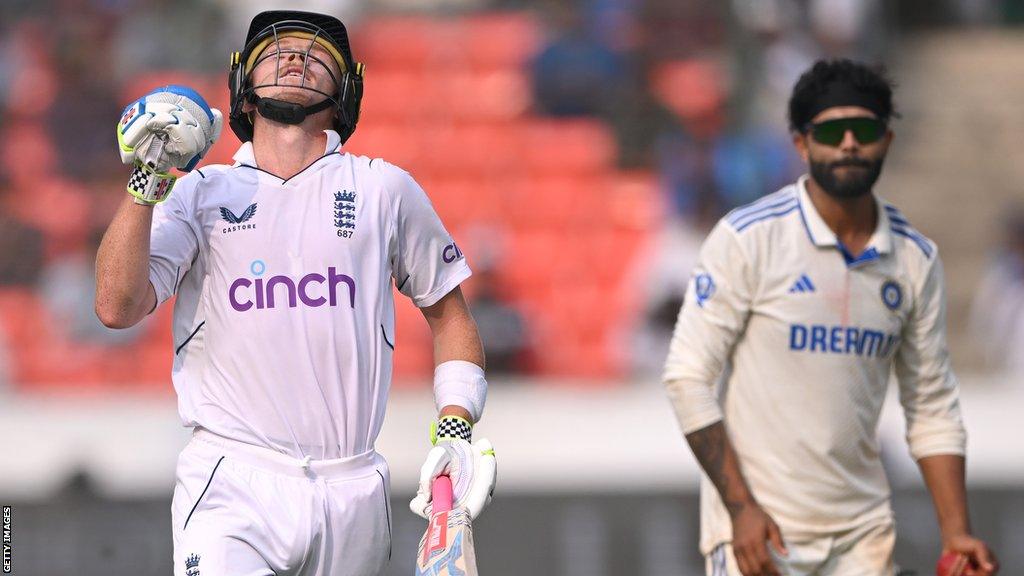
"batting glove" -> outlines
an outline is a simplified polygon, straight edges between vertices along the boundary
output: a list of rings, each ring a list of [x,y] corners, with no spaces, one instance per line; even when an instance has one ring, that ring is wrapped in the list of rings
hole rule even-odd
[[[452,480],[454,506],[465,508],[472,519],[476,518],[491,500],[496,482],[496,463],[494,448],[487,439],[481,439],[474,443],[469,443],[471,426],[463,419],[445,415],[432,430],[434,446],[430,451],[421,469],[417,493],[410,503],[410,510],[424,518],[429,518],[432,510],[431,487],[435,478],[441,475],[448,475]]]
[[[135,166],[127,189],[140,203],[151,204],[165,200],[176,179],[169,172],[172,167],[188,172],[194,168],[220,135],[223,123],[221,111],[210,108],[199,94],[189,88],[172,85],[155,90],[129,105],[118,123],[116,132],[122,163]]]

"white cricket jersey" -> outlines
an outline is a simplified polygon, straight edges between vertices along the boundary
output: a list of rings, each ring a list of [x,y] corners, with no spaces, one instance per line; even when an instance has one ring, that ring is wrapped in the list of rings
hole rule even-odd
[[[472,274],[463,256],[443,226],[423,190],[408,173],[384,161],[344,153],[337,134],[329,130],[326,154],[287,181],[257,168],[251,143],[243,144],[234,157],[235,166],[207,166],[180,179],[169,199],[155,208],[151,238],[150,277],[160,303],[176,293],[173,324],[174,344],[173,380],[184,426],[199,426],[224,437],[269,448],[298,457],[333,458],[353,456],[371,450],[382,425],[391,378],[395,330],[392,282],[419,307],[432,305]]]
[[[959,412],[957,384],[949,363],[944,334],[945,310],[942,270],[934,243],[915,231],[894,207],[878,199],[878,225],[863,254],[853,259],[811,204],[804,179],[725,216],[707,238],[681,310],[663,377],[685,434],[723,419],[755,497],[788,535],[817,535],[845,530],[889,512],[889,490],[879,456],[877,426],[891,371],[895,367],[908,426],[907,437],[913,457],[964,453],[965,435]],[[717,544],[731,539],[731,520],[706,475],[702,479],[702,549],[706,555]],[[717,401],[712,391],[720,377],[722,386]]]

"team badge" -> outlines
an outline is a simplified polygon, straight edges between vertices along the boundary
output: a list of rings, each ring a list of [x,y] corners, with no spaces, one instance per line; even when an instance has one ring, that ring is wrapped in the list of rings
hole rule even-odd
[[[349,238],[354,233],[356,218],[356,192],[343,190],[334,193],[334,206],[333,215],[334,225],[337,229],[337,235],[340,237]]]
[[[898,309],[902,303],[902,291],[898,283],[891,280],[884,282],[881,289],[881,297],[883,302],[889,309],[894,310]]]
[[[186,558],[185,562],[186,572],[185,571],[186,576],[200,576],[199,564],[200,560],[200,556],[196,554],[193,554]]]
[[[703,307],[705,302],[711,298],[715,292],[715,284],[711,276],[706,273],[701,273],[695,277],[695,292],[698,306]]]

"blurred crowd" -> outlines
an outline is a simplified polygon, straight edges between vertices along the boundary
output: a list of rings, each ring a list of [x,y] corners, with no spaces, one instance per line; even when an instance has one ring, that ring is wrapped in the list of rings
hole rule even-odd
[[[1007,0],[949,0],[917,10],[878,0],[550,0],[540,3],[505,0],[450,0],[430,4],[437,18],[482,11],[525,12],[537,23],[541,39],[523,69],[529,80],[528,117],[599,120],[613,135],[617,170],[653,175],[664,213],[620,278],[637,300],[609,346],[624,357],[606,376],[654,376],[660,368],[689,273],[704,234],[722,213],[791,182],[802,168],[791,150],[784,115],[786,99],[797,76],[820,56],[848,56],[874,61],[883,59],[896,23],[939,18],[979,23],[1018,22],[1024,17],[1018,3]],[[208,78],[210,88],[224,92],[227,52],[239,46],[251,15],[276,3],[233,0],[5,0],[0,6],[0,315],[0,383],[23,379],[18,366],[30,352],[49,372],[39,378],[74,380],[87,365],[103,378],[138,378],[131,370],[117,373],[110,358],[146,341],[169,339],[165,315],[126,331],[107,330],[93,316],[93,261],[100,237],[122,195],[127,172],[117,158],[112,130],[123,106],[136,97],[152,71],[179,71]],[[478,264],[472,303],[495,372],[544,374],[535,335],[539,314],[501,289],[502,281],[491,272],[504,265],[498,249]],[[1003,293],[998,315],[1017,339],[1024,339],[1024,225],[1019,217],[1010,224],[1007,244],[994,263],[992,275],[1015,286],[1012,297]],[[288,7],[333,12],[352,25],[358,59],[363,25],[399,12],[420,11],[424,4],[410,0],[312,0],[288,3]],[[170,359],[165,346],[158,373],[166,374]]]

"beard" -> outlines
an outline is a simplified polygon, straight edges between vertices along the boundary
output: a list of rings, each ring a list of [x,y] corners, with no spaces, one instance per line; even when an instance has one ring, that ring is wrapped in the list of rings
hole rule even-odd
[[[810,173],[815,182],[829,195],[838,199],[850,199],[859,197],[869,193],[880,175],[884,161],[884,157],[875,160],[863,159],[847,159],[834,162],[810,162]],[[841,176],[836,174],[837,169],[845,166],[857,167],[852,170],[847,170],[845,175]]]

